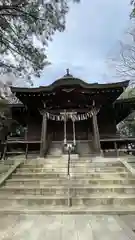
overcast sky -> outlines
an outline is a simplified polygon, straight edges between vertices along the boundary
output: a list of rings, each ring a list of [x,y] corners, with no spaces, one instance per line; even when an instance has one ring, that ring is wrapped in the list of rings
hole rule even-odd
[[[78,77],[88,82],[110,82],[112,78],[112,73],[108,71],[108,67],[106,61],[109,52],[113,50],[117,44],[119,40],[123,38],[124,33],[129,25],[130,0],[81,0],[81,4],[72,4],[70,11],[67,17],[66,29],[64,33],[56,33],[53,40],[49,45],[48,52],[48,57],[52,64],[51,66],[45,68],[42,75],[40,79],[34,81],[36,85],[47,85],[53,82],[58,78],[65,74],[65,69],[69,68],[71,73],[76,77]]]

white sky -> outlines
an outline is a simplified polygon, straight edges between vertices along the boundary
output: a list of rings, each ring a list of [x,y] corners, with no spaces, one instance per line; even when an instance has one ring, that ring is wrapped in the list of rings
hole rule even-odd
[[[65,73],[65,69],[69,68],[71,73],[76,77],[78,77],[88,82],[110,82],[112,79],[112,74],[110,70],[108,72],[108,67],[106,61],[108,54],[117,44],[119,40],[123,38],[124,33],[129,25],[129,14],[131,10],[130,4],[129,0],[81,0],[81,4],[72,4],[70,11],[67,17],[66,31],[63,33],[56,33],[53,40],[49,45],[48,52],[48,59],[51,61],[52,65],[45,68],[41,77],[41,78],[34,81],[35,85],[47,85],[53,82],[58,78],[63,76]]]

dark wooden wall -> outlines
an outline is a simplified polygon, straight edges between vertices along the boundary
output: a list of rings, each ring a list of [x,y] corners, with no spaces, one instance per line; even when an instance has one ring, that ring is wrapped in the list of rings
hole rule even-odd
[[[28,132],[27,136],[28,140],[34,140],[32,141],[36,140],[34,141],[39,140],[41,139],[41,124],[37,123],[30,123],[29,121],[28,126]]]
[[[58,121],[54,121],[48,120],[47,129],[48,127],[48,134],[52,134],[52,137],[54,141],[63,141],[64,139],[64,122]],[[88,121],[79,121],[75,122],[75,128],[76,136],[76,140],[84,140],[88,139],[88,131],[91,125],[90,121],[86,120]],[[73,140],[73,124],[71,120],[70,119],[67,123],[67,140]]]
[[[42,120],[42,116],[37,112],[30,112],[29,116],[28,117],[28,132],[27,134],[28,140],[34,140],[32,141],[36,140],[34,141],[38,140],[41,140],[41,136]]]
[[[41,138],[42,117],[39,112],[34,110],[30,112],[27,114],[24,112],[17,109],[13,111],[13,118],[18,120],[19,122],[20,120],[20,124],[28,125],[28,132],[27,137],[28,135],[28,140],[40,140]],[[102,108],[98,115],[98,123],[100,136],[107,137],[116,135],[116,128],[115,115],[114,110],[112,105],[108,106],[106,106]],[[89,119],[75,122],[76,140],[84,140],[91,139],[93,134],[93,127],[92,118]],[[59,141],[63,141],[64,139],[64,122],[58,121],[47,120],[47,135],[51,135],[52,136],[52,140]],[[73,137],[73,125],[71,120],[70,119],[67,123],[67,139],[72,141]]]
[[[115,116],[115,112],[112,105],[108,105],[110,106],[105,106],[105,108],[101,109],[101,110],[98,115],[98,124],[100,136],[109,136],[116,135],[116,125]]]

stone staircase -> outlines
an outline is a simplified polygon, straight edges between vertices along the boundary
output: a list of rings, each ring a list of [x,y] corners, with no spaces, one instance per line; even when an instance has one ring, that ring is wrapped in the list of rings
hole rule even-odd
[[[13,173],[10,179],[9,178],[0,189],[0,212],[15,213],[83,213],[120,213],[124,213],[135,212],[135,178],[128,171],[121,162],[115,161],[114,160],[96,159],[92,160],[87,158],[80,158],[79,160],[71,159],[70,170],[70,178],[67,177],[67,160],[59,157],[54,158],[49,158],[29,161],[24,164]]]

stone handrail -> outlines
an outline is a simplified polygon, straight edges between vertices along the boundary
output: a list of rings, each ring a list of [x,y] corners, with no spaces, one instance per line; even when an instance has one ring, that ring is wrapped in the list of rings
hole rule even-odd
[[[130,165],[132,164],[130,164],[124,159],[119,158],[119,160],[129,171],[129,173],[130,171],[132,175],[135,175],[135,169]]]
[[[4,183],[11,175],[24,161],[23,159],[17,162],[12,166],[9,168],[9,169],[0,180],[0,185],[1,187]]]

